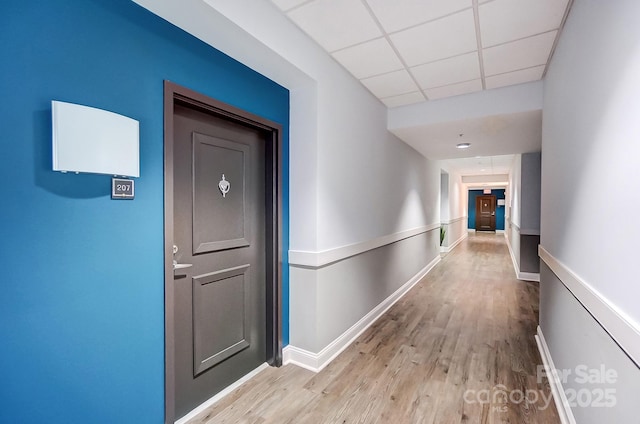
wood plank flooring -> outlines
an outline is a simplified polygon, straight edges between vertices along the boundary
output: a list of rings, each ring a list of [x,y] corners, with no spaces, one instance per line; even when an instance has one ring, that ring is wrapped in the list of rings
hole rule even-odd
[[[293,365],[267,369],[192,420],[190,424],[255,423],[426,423],[560,423],[547,381],[537,382],[537,367],[541,362],[534,338],[538,320],[538,284],[516,281],[504,236],[478,233],[472,235],[451,252],[418,284],[325,369],[316,374]]]

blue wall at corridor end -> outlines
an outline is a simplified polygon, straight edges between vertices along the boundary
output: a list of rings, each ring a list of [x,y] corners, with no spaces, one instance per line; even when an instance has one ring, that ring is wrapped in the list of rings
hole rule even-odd
[[[0,174],[3,184],[0,220],[2,277],[0,281],[0,423],[164,423],[163,145],[163,80],[170,80],[283,125],[284,247],[283,313],[285,344],[288,332],[288,263],[288,161],[289,91],[226,56],[128,0],[72,0],[42,1],[4,0],[2,6],[0,33],[3,62],[0,68],[0,86],[3,97],[0,116],[2,163]],[[52,172],[50,103],[53,99],[97,107],[128,116],[140,122],[140,178],[136,179],[136,198],[132,201],[110,200],[110,176],[64,174]]]
[[[476,209],[476,197],[483,194],[483,190],[469,190],[468,195],[468,229],[475,229]],[[505,230],[505,206],[500,206],[496,205],[496,230]],[[505,199],[505,189],[492,189],[490,194],[496,196],[496,199]]]

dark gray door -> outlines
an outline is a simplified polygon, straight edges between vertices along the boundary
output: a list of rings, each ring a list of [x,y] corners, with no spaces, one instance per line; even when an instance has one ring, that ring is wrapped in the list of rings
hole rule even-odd
[[[174,112],[174,258],[178,267],[174,272],[175,326],[175,400],[176,418],[180,418],[221,390],[266,361],[266,340],[265,195],[265,133],[177,103]]]

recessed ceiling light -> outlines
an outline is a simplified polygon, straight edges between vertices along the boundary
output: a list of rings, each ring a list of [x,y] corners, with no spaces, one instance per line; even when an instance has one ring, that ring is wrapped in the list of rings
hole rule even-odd
[[[470,147],[470,143],[459,143],[455,146],[459,149],[465,149]]]

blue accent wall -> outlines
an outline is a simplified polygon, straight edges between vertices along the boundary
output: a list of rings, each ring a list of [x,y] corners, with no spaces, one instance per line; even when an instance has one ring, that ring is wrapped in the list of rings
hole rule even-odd
[[[284,261],[283,304],[284,342],[288,343],[288,163],[289,91],[240,64],[128,0],[67,0],[45,1],[3,0],[0,33],[2,60],[0,68],[0,130],[2,198],[0,212],[0,262],[2,269],[0,288],[0,423],[163,423],[164,415],[163,161],[163,80],[169,80],[282,124],[283,133]],[[97,107],[132,117],[140,122],[140,178],[136,179],[136,198],[132,201],[110,200],[110,176],[61,174],[52,171],[50,101],[55,99]]]
[[[475,229],[476,211],[476,197],[483,194],[483,190],[469,190],[468,195],[468,229]],[[505,206],[500,206],[496,205],[496,230],[505,230]],[[495,196],[497,200],[501,199],[505,199],[505,189],[492,189],[491,194]]]

